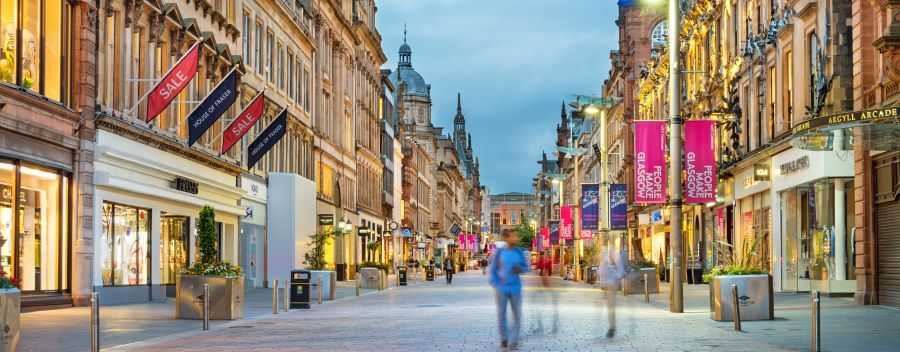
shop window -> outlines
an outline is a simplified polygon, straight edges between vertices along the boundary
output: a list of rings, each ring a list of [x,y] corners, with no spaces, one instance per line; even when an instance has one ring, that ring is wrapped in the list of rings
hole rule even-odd
[[[175,284],[177,274],[183,269],[187,267],[189,254],[189,236],[190,232],[189,223],[189,218],[180,216],[163,216],[160,221],[161,225],[160,232],[160,260],[162,284]]]
[[[149,285],[149,237],[150,211],[146,209],[117,204],[104,201],[102,211],[102,222],[103,230],[101,243],[106,244],[100,254],[102,266],[102,281],[104,286]]]
[[[63,87],[64,58],[63,51],[65,44],[62,39],[65,32],[64,13],[69,4],[61,0],[5,0],[0,3],[0,30],[3,34],[0,38],[0,81],[17,85],[55,100],[60,101],[62,97]]]

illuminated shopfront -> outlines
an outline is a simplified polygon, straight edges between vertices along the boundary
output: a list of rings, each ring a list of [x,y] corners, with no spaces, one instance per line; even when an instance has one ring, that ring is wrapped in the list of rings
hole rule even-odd
[[[60,102],[65,89],[64,78],[65,72],[63,51],[67,44],[64,40],[64,32],[59,28],[69,28],[65,25],[69,5],[67,0],[5,0],[0,3],[0,81],[19,86]]]
[[[59,292],[68,289],[70,240],[68,235],[70,230],[69,219],[69,178],[64,172],[41,167],[23,161],[13,160],[0,160],[0,265],[4,271],[19,280],[19,288],[25,292]]]

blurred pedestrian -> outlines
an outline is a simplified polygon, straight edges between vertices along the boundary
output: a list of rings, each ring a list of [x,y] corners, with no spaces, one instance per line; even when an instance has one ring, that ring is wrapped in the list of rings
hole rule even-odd
[[[487,258],[481,258],[479,262],[479,264],[481,267],[484,276],[485,274],[486,276],[488,266],[488,262]]]
[[[558,293],[553,287],[554,282],[551,277],[552,273],[552,254],[548,251],[540,253],[537,261],[536,268],[540,277],[541,287],[537,290],[533,291],[532,297],[532,301],[542,305],[532,310],[535,312],[534,321],[534,327],[531,332],[534,334],[543,334],[544,330],[543,323],[543,306],[549,302],[552,308],[552,321],[551,334],[557,333],[559,324],[558,301]]]
[[[448,285],[452,284],[452,281],[454,270],[453,260],[448,256],[444,261],[443,265],[444,269],[444,272],[446,280],[446,284]]]
[[[522,306],[522,281],[519,275],[529,271],[530,267],[527,259],[522,249],[517,247],[519,240],[518,234],[510,228],[502,231],[502,239],[506,245],[497,249],[492,258],[490,268],[490,283],[495,289],[496,301],[498,308],[498,325],[501,341],[501,347],[515,350],[518,346],[519,333],[521,328]],[[506,311],[508,304],[511,309],[513,317],[511,329],[508,325]]]
[[[625,265],[623,253],[615,250],[608,245],[602,258],[601,269],[601,287],[606,291],[607,301],[607,306],[608,330],[606,334],[607,339],[615,336],[616,330],[616,297],[620,282],[624,275],[624,265]]]

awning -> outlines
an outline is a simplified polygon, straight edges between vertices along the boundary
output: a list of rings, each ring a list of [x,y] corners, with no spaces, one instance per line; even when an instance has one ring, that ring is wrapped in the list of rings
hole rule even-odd
[[[900,107],[886,107],[878,109],[841,113],[814,118],[803,122],[795,126],[792,130],[792,139],[791,144],[796,148],[807,150],[834,150],[835,143],[841,141],[843,151],[852,149],[855,138],[861,136],[872,150],[892,151],[900,149]],[[853,133],[838,134],[834,131],[849,131],[855,128],[863,133],[855,137]]]

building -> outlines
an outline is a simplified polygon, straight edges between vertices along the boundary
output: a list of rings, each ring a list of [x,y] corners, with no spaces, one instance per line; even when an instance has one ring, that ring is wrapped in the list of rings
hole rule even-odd
[[[402,163],[403,157],[397,122],[398,112],[401,107],[395,105],[396,88],[389,78],[390,70],[381,69],[381,80],[383,88],[380,98],[379,108],[381,127],[381,158],[383,165],[382,178],[383,182],[382,215],[387,221],[387,226],[383,235],[381,248],[382,260],[392,264],[391,268],[402,262],[401,256],[403,247],[400,226],[402,219]]]
[[[491,226],[491,233],[497,235],[501,234],[505,230],[513,230],[522,225],[531,227],[537,230],[539,211],[539,206],[536,198],[533,194],[517,192],[508,192],[510,193],[494,194],[489,196],[490,202]]]

